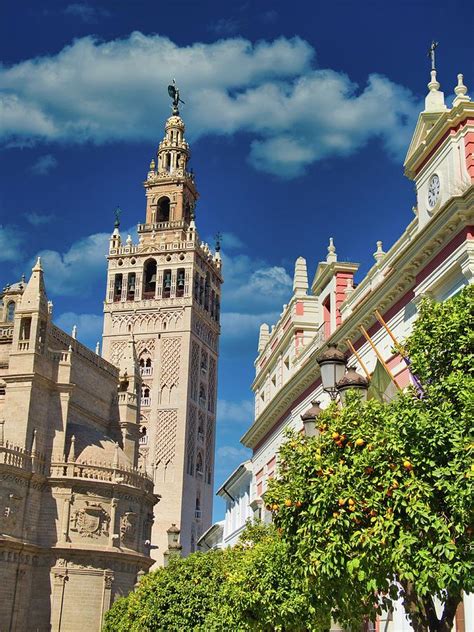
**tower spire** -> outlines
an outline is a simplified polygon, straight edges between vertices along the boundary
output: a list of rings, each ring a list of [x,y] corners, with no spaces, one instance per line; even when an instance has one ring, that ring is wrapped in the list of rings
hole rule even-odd
[[[428,51],[427,56],[430,57],[431,63],[431,72],[430,74],[431,78],[428,86],[429,92],[425,99],[425,112],[441,112],[446,110],[447,108],[444,101],[444,93],[439,90],[440,84],[437,79],[435,52],[439,44],[433,40]]]

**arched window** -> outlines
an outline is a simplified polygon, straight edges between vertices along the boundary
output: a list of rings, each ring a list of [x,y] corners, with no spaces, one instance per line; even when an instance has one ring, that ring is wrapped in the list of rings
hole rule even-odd
[[[169,298],[171,293],[171,270],[169,269],[164,271],[163,276],[163,292],[162,294],[163,298]]]
[[[122,274],[115,274],[114,283],[114,293],[113,298],[114,302],[120,301],[121,299],[122,288],[123,276]]]
[[[15,308],[15,303],[14,301],[10,301],[12,302],[8,303],[7,310],[7,320],[8,322],[12,322],[14,320]]]
[[[151,359],[152,358],[147,358],[146,361],[145,365],[146,367],[150,367],[152,366]]]
[[[144,267],[144,279],[143,294],[143,298],[153,298],[155,295],[156,283],[157,265],[156,260],[150,259],[145,262]]]
[[[201,478],[202,478],[203,474],[203,459],[201,453],[199,452],[197,456],[196,463],[196,475]]]
[[[207,312],[209,309],[210,287],[210,276],[207,272],[204,290],[204,308]]]
[[[146,427],[142,427],[140,431],[139,441],[140,445],[146,445],[148,442],[147,430]]]
[[[180,268],[177,272],[176,292],[176,296],[179,297],[183,297],[184,295],[185,281],[185,270],[184,268]]]
[[[134,272],[128,274],[127,287],[127,301],[133,301],[135,297],[136,277],[136,273]]]
[[[163,197],[159,199],[157,206],[157,222],[170,222],[170,199],[167,197]]]
[[[198,496],[196,497],[195,506],[195,517],[196,519],[200,519],[201,517],[201,508],[200,497]]]
[[[140,368],[143,368],[145,366],[145,362],[143,358],[140,358],[139,363]]]
[[[147,385],[143,385],[141,391],[141,406],[145,407],[149,407],[151,403],[150,393],[150,389]]]

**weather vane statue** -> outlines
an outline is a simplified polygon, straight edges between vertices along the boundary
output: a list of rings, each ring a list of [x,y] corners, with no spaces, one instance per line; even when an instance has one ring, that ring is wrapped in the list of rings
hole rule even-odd
[[[428,51],[427,56],[430,57],[431,61],[431,70],[436,70],[435,63],[435,51],[438,46],[439,43],[433,40]]]
[[[120,226],[120,216],[122,212],[119,206],[118,205],[114,212],[115,218],[114,228],[119,228]]]
[[[168,86],[168,93],[172,100],[173,107],[172,112],[174,116],[179,116],[179,103],[185,103],[180,97],[180,93],[178,88],[177,88],[175,79],[173,79],[173,83]]]

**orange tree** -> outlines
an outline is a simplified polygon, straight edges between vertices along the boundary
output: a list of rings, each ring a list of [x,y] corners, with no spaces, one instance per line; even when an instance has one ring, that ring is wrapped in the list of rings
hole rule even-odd
[[[319,436],[310,438],[292,432],[280,450],[278,479],[272,482],[265,498],[274,515],[274,520],[290,550],[292,570],[304,574],[308,591],[314,595],[321,609],[331,612],[340,623],[352,629],[391,607],[393,600],[400,598],[416,632],[446,632],[452,628],[453,619],[463,591],[474,591],[472,473],[472,421],[474,417],[473,341],[474,291],[472,286],[444,303],[423,302],[414,329],[405,346],[411,365],[423,388],[422,396],[413,389],[404,392],[387,405],[374,400],[363,404],[354,393],[344,408],[332,405],[318,418]],[[442,603],[442,615],[437,616],[434,598]]]

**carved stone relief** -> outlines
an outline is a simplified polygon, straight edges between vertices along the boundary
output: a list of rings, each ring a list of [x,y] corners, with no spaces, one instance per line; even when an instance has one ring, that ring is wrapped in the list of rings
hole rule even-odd
[[[109,514],[100,503],[85,501],[85,505],[81,508],[74,511],[71,517],[71,525],[70,530],[78,532],[82,537],[97,538],[103,535],[107,536],[109,528],[110,518]]]

